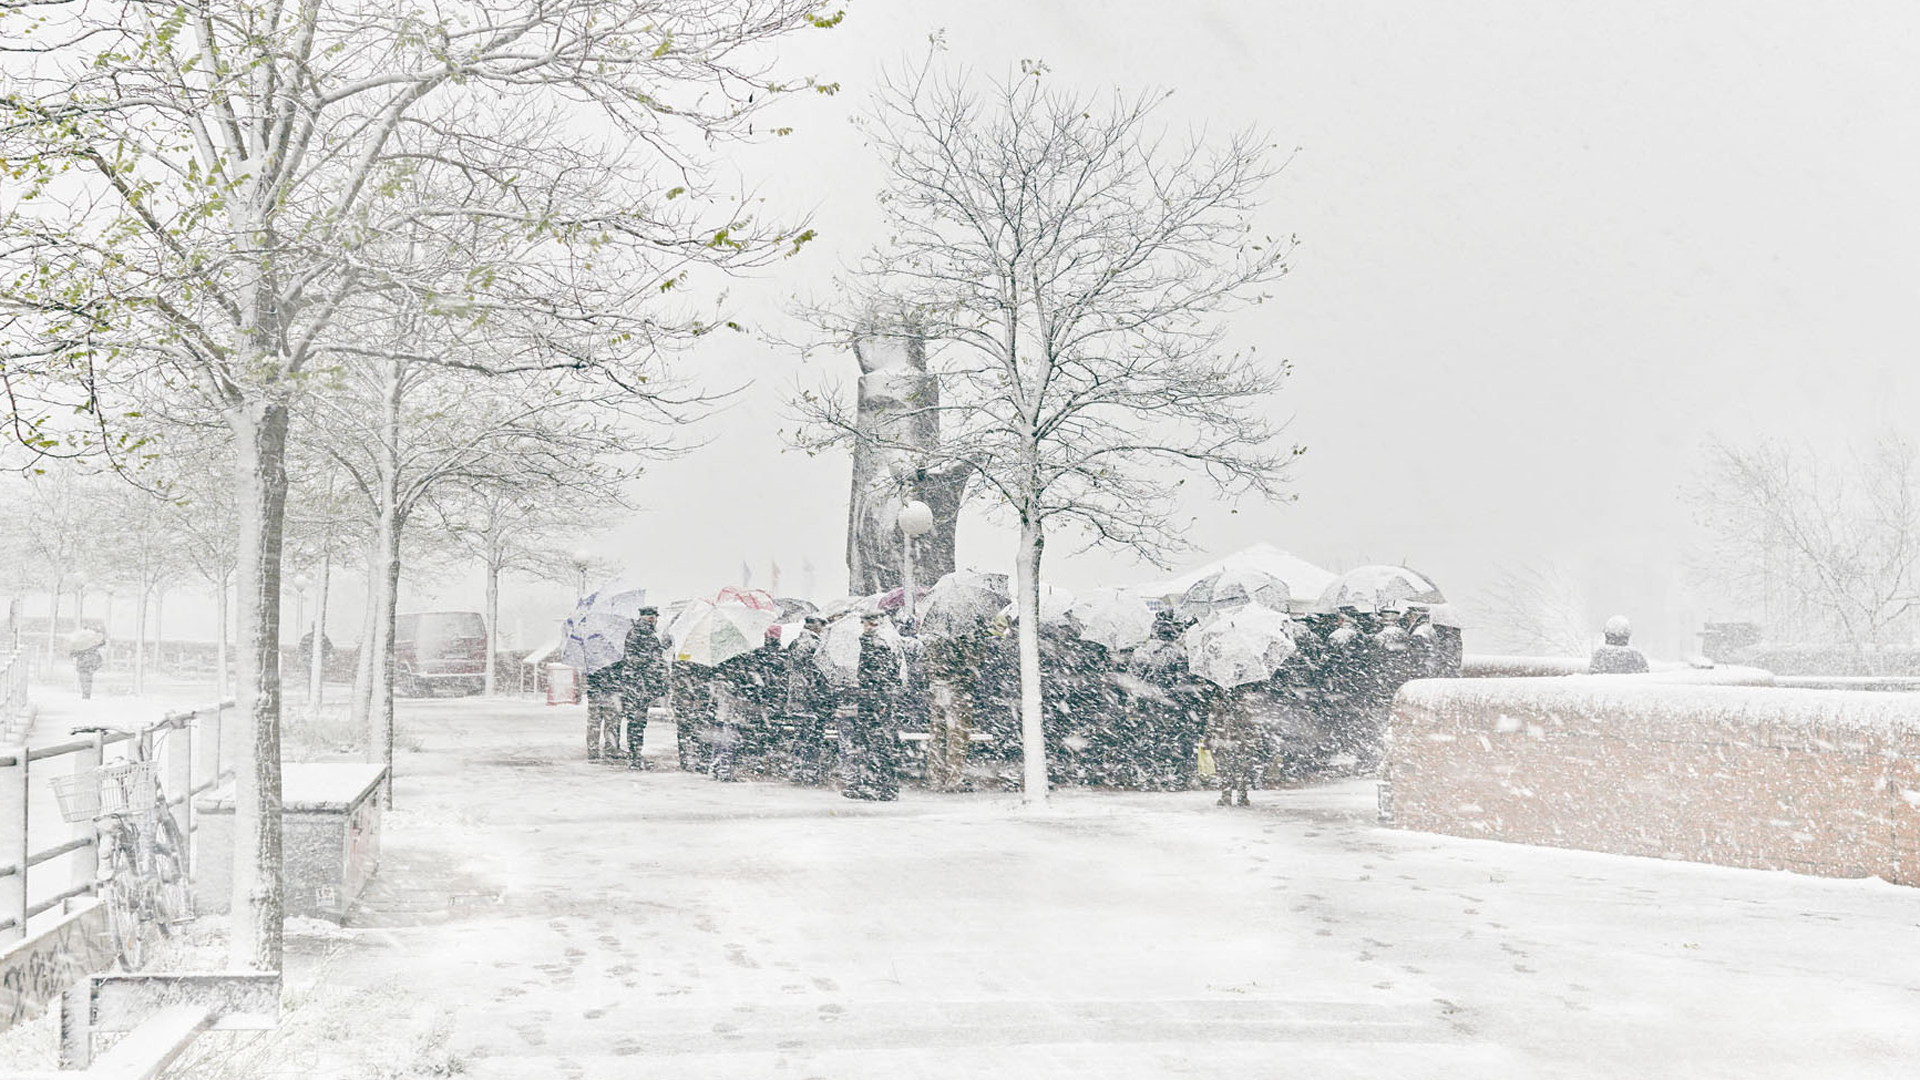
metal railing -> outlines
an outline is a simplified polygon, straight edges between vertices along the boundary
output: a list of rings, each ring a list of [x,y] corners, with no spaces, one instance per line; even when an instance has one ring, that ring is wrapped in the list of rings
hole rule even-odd
[[[20,739],[31,719],[28,688],[31,663],[28,652],[16,644],[10,648],[4,661],[0,661],[0,730],[4,735],[4,741],[9,744]]]
[[[191,875],[196,845],[195,798],[231,776],[231,763],[221,760],[222,729],[231,700],[185,712],[169,713],[154,723],[134,731],[96,733],[49,745],[0,747],[0,944],[25,937],[32,919],[74,898],[98,890],[99,833],[94,821],[67,822],[58,807],[52,777],[78,774],[107,762],[129,759],[138,739],[138,755],[153,761],[155,779],[188,844],[187,867]]]

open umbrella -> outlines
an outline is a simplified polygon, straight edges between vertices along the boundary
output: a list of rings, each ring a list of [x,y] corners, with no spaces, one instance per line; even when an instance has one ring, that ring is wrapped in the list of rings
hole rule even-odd
[[[63,642],[66,652],[75,653],[90,649],[105,642],[105,635],[98,630],[89,627],[73,631],[63,636]]]
[[[775,624],[776,613],[740,603],[697,601],[676,620],[671,632],[675,661],[705,666],[713,666],[733,657],[753,651],[764,643],[767,629]]]
[[[734,603],[753,608],[778,613],[780,609],[780,602],[765,590],[733,586],[725,586],[714,596],[714,602],[718,604]]]
[[[929,590],[920,608],[921,633],[944,638],[958,637],[990,618],[1008,603],[1010,595],[1007,575],[962,569],[941,576]]]
[[[1267,681],[1295,651],[1291,620],[1284,614],[1261,606],[1249,604],[1213,617],[1190,630],[1186,636],[1189,669],[1193,674],[1226,688]]]
[[[1129,649],[1144,643],[1150,639],[1154,623],[1154,612],[1145,599],[1126,590],[1115,588],[1100,588],[1080,595],[1073,600],[1067,611],[1068,623],[1082,639],[1097,643],[1113,650]]]
[[[815,653],[815,663],[828,677],[831,683],[842,690],[857,687],[860,640],[865,625],[859,617],[847,616],[830,623],[824,633],[821,646]],[[883,619],[877,624],[876,633],[879,641],[898,654],[904,642],[890,619]]]
[[[796,621],[808,614],[818,613],[819,607],[811,601],[795,597],[779,597],[775,599],[782,621]]]
[[[646,590],[637,588],[617,587],[601,589],[581,600],[564,624],[562,639],[562,658],[568,665],[586,672],[598,671],[620,660],[624,654],[626,636],[638,611],[646,602]]]
[[[901,585],[869,599],[881,610],[890,614],[901,610],[905,603],[905,588]],[[930,586],[916,586],[916,612],[924,611],[925,602],[930,590]]]
[[[1193,583],[1175,604],[1175,611],[1182,618],[1197,619],[1253,604],[1277,611],[1287,610],[1290,591],[1286,582],[1270,574],[1249,568],[1229,567],[1208,575]]]
[[[1066,625],[1068,621],[1068,609],[1074,598],[1070,592],[1062,588],[1041,582],[1038,586],[1039,592],[1039,621],[1041,625]],[[1007,604],[998,612],[998,616],[1010,619],[1016,618],[1016,601]]]
[[[1318,605],[1324,610],[1331,611],[1343,606],[1352,606],[1364,611],[1403,610],[1411,604],[1433,605],[1446,603],[1446,598],[1428,578],[1404,566],[1366,565],[1344,572],[1322,592]]]

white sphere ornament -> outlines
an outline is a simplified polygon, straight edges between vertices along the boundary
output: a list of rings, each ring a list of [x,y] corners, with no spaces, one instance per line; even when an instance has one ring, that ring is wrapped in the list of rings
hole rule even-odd
[[[907,536],[918,536],[931,530],[933,526],[933,513],[928,505],[918,499],[907,502],[900,510],[897,519],[898,525],[902,533]]]

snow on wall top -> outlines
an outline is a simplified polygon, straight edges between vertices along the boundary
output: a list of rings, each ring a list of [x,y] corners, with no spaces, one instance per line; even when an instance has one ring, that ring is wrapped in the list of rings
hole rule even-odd
[[[1816,724],[1862,730],[1920,731],[1920,694],[1778,688],[1759,682],[1757,669],[1719,669],[1648,676],[1611,675],[1521,679],[1501,678],[1419,680],[1405,685],[1395,699],[1427,710],[1444,711],[1467,708],[1492,714],[1503,708],[1581,714],[1630,713],[1647,718],[1695,721],[1710,719],[1749,724]],[[1727,685],[1727,679],[1752,680],[1746,685]]]

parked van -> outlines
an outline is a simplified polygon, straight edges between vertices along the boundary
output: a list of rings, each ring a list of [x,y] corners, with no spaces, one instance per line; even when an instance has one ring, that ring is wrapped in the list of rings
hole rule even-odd
[[[432,695],[444,686],[461,693],[479,693],[484,687],[487,644],[487,632],[483,616],[476,612],[428,612],[396,615],[395,634],[395,692],[415,696]]]

